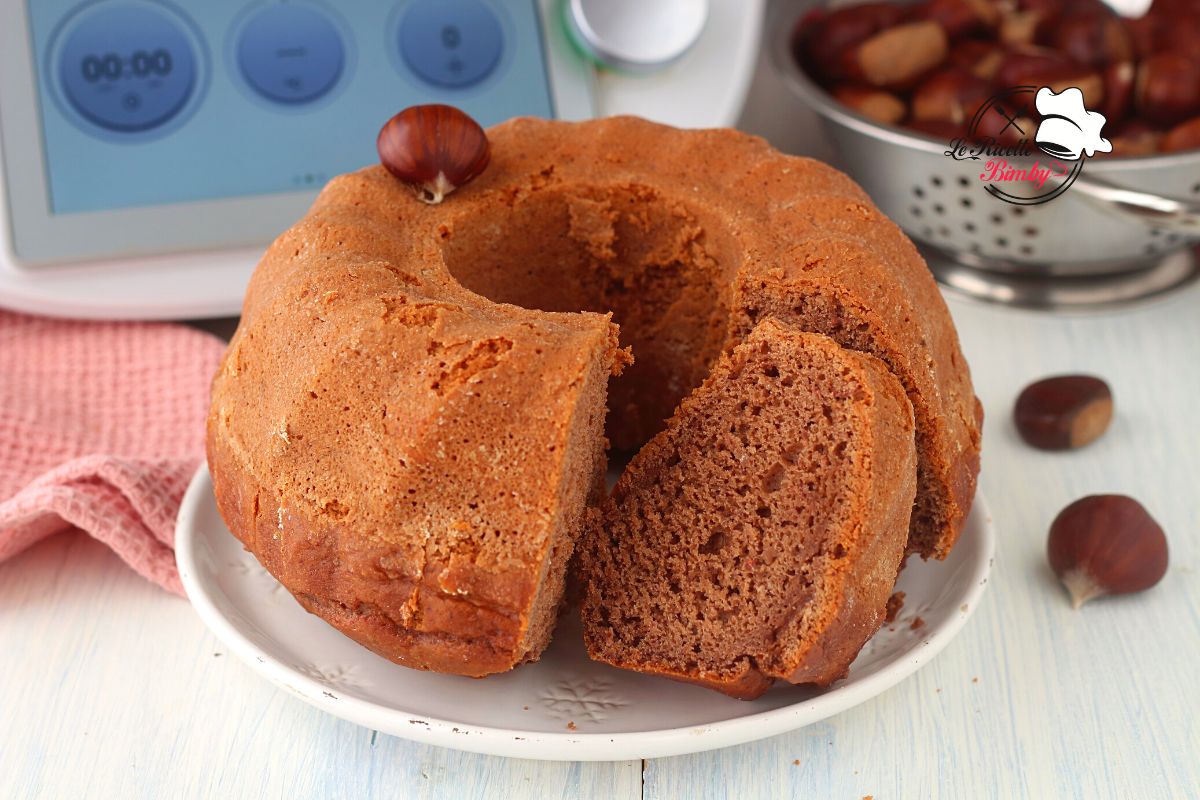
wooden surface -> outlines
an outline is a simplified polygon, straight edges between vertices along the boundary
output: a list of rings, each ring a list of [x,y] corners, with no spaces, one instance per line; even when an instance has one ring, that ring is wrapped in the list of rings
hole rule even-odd
[[[187,605],[136,577],[102,546],[78,534],[60,535],[0,567],[0,798],[344,797],[517,798],[760,798],[1149,798],[1196,797],[1200,790],[1200,578],[1198,574],[1200,431],[1195,409],[1200,393],[1200,285],[1162,301],[1126,312],[1064,318],[951,301],[987,413],[982,487],[992,506],[999,542],[990,590],[958,639],[933,663],[892,691],[825,722],[761,742],[709,753],[645,762],[579,764],[505,760],[416,745],[328,717],[270,686],[224,652]],[[1100,601],[1074,612],[1044,563],[1045,530],[1056,512],[1070,500],[1091,492],[1125,492],[1141,499],[1169,533],[1172,565],[1162,584],[1144,595]],[[1112,382],[1118,409],[1113,429],[1092,447],[1072,454],[1039,454],[1018,442],[1008,417],[1016,391],[1031,378],[1063,371],[1093,371]]]

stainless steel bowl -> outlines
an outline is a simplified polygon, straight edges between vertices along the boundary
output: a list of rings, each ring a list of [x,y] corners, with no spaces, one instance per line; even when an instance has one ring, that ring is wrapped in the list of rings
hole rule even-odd
[[[869,193],[879,207],[917,242],[938,279],[960,291],[987,300],[1034,307],[1086,307],[1121,303],[1166,291],[1194,279],[1199,269],[1193,247],[1200,242],[1200,151],[1151,157],[1090,159],[1069,189],[1048,203],[1018,206],[993,197],[979,188],[979,161],[957,161],[945,155],[949,144],[915,132],[877,123],[840,104],[809,78],[792,57],[791,44],[796,22],[805,12],[824,3],[810,0],[780,8],[772,24],[770,45],[776,66],[791,89],[818,114],[843,169]]]

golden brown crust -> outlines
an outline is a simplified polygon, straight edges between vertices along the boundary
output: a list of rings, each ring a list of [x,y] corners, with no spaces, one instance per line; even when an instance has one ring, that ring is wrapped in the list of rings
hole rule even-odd
[[[468,603],[451,601],[439,610],[439,628],[456,631],[455,635],[413,631],[388,615],[392,609],[405,607],[413,587],[412,581],[365,581],[337,563],[337,532],[313,522],[306,514],[285,510],[280,529],[276,509],[269,504],[273,493],[247,472],[218,437],[210,437],[209,462],[219,509],[228,526],[267,569],[287,587],[304,607],[368,648],[413,668],[480,676],[510,668],[514,661],[512,651],[521,634],[519,620]],[[304,563],[297,563],[288,557],[288,550],[304,553]]]
[[[577,315],[563,323],[541,312],[482,315],[460,305],[420,298],[414,286],[373,265],[351,264],[345,274],[325,274],[315,284],[301,273],[245,318],[216,379],[207,446],[220,508],[231,530],[303,604],[373,650],[406,665],[478,676],[504,670],[539,654],[549,639],[563,577],[594,477],[603,470],[602,433],[605,385],[618,358],[615,328],[603,316]],[[506,378],[507,364],[537,368],[540,380]]]

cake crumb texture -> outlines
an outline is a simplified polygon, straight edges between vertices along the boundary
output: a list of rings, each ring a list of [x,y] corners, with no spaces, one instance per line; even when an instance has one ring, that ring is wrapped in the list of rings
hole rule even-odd
[[[685,400],[666,428],[639,452],[617,483],[598,523],[590,528],[580,552],[585,598],[582,611],[587,646],[592,657],[615,665],[699,683],[745,699],[762,694],[775,678],[825,685],[842,676],[865,641],[879,628],[904,552],[915,489],[916,459],[912,408],[899,382],[877,358],[844,349],[823,335],[802,332],[768,319],[717,365],[707,380]]]

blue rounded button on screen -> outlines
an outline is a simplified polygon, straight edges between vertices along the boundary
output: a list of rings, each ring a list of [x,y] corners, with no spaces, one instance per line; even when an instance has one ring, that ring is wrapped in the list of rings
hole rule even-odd
[[[108,130],[125,133],[151,130],[168,122],[186,106],[197,82],[197,57],[180,21],[168,9],[146,3],[109,2],[93,7],[69,23],[58,58],[58,74],[63,93],[74,110],[94,124]]]
[[[399,31],[399,45],[405,62],[418,77],[434,85],[455,88],[467,87],[482,80],[494,70],[499,61],[503,47],[503,33],[497,16],[486,4],[477,0],[417,0],[404,12]]]
[[[334,87],[342,73],[345,60],[345,51],[341,36],[330,19],[318,11],[302,5],[282,4],[269,6],[255,13],[242,28],[237,45],[238,64],[244,78],[253,89],[268,100],[285,104],[300,104],[317,100]]]

